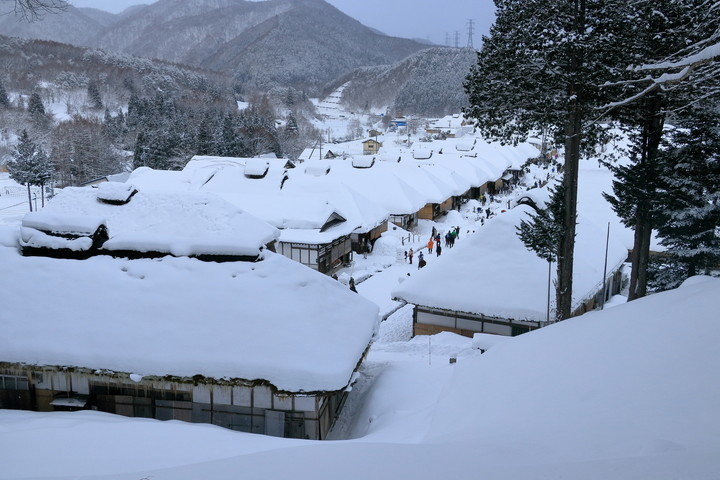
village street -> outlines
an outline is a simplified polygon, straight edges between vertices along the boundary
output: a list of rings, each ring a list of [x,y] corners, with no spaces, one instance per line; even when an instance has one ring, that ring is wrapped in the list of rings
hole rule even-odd
[[[340,282],[347,283],[350,277],[355,279],[358,293],[378,305],[382,319],[376,337],[368,355],[360,369],[360,374],[330,435],[330,439],[338,440],[354,438],[363,428],[357,424],[374,382],[389,365],[405,362],[427,364],[428,368],[447,365],[450,357],[476,354],[470,350],[471,340],[452,334],[443,334],[430,337],[423,336],[412,338],[412,318],[413,306],[392,299],[391,293],[398,284],[418,272],[418,254],[422,252],[428,266],[455,255],[456,249],[446,246],[443,239],[441,255],[437,256],[434,247],[432,254],[428,253],[427,244],[434,226],[441,236],[454,227],[460,226],[459,244],[469,234],[482,234],[483,227],[507,209],[508,201],[512,202],[527,189],[523,187],[518,187],[510,193],[496,196],[492,205],[489,201],[484,208],[476,199],[470,201],[436,221],[420,220],[411,233],[396,227],[389,230],[377,241],[374,250],[366,257],[355,253],[353,265],[338,272]],[[405,254],[411,247],[415,253],[412,265],[405,258]],[[479,206],[484,213],[485,208],[491,208],[490,218],[486,220],[486,214],[476,212]]]

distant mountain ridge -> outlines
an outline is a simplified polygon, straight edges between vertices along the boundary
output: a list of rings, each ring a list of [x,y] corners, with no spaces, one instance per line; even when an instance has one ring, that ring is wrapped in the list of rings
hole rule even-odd
[[[361,68],[341,77],[335,82],[329,85],[327,90],[331,91],[341,85],[348,84],[343,93],[343,105],[352,110],[375,109],[391,105],[398,114],[402,113],[438,116],[459,112],[467,103],[467,98],[462,85],[472,65],[476,62],[477,54],[475,50],[464,48],[436,47],[422,50],[401,61],[391,65]]]
[[[278,85],[291,86],[314,93],[327,83],[359,67],[395,63],[428,46],[419,42],[382,35],[351,18],[323,0],[269,0],[258,2],[239,0],[160,0],[152,4],[135,7],[119,15],[105,14],[94,9],[80,9],[71,7],[61,15],[46,15],[41,22],[31,24],[16,22],[11,15],[0,19],[0,31],[7,35],[51,40],[153,58],[216,70],[235,77],[236,83],[246,89],[271,88]]]

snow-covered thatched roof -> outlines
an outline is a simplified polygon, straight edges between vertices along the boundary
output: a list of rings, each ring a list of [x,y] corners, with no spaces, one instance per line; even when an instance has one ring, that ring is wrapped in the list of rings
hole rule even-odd
[[[169,254],[179,256],[220,256],[257,257],[264,246],[276,240],[280,234],[275,228],[212,194],[193,192],[149,192],[139,191],[125,204],[119,205],[98,201],[98,190],[87,187],[78,188],[70,187],[63,190],[49,202],[45,208],[25,222],[25,227],[39,222],[52,223],[66,223],[65,230],[75,228],[73,219],[78,216],[94,221],[82,230],[87,233],[101,218],[108,231],[109,238],[100,249],[107,252],[133,252]],[[51,248],[72,248],[68,245],[43,245]],[[56,236],[57,241],[65,240]]]
[[[533,211],[529,206],[521,205],[489,220],[479,232],[467,235],[452,249],[445,249],[442,262],[434,262],[398,286],[391,295],[413,304],[481,315],[517,320],[545,321],[547,313],[548,283],[548,263],[526,248],[517,236],[516,227]],[[590,218],[579,215],[574,268],[573,310],[602,287],[605,247],[604,229]],[[608,272],[614,272],[627,257],[627,250],[622,242],[612,238],[609,245]]]
[[[0,242],[0,262],[4,276],[13,279],[0,289],[0,361],[43,366],[80,367],[153,376],[170,375],[189,378],[198,375],[218,379],[265,380],[281,390],[293,392],[332,391],[343,389],[348,383],[373,334],[379,308],[336,281],[280,255],[265,251],[260,262],[204,262],[188,257],[132,260],[99,255],[83,261],[21,256],[7,235]]]

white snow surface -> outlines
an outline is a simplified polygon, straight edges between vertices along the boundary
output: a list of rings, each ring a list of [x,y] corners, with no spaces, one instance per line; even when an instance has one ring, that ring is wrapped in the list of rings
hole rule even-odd
[[[471,348],[472,340],[448,334],[375,344],[362,377],[374,376],[352,430],[363,437],[342,441],[306,441],[281,439],[234,432],[211,426],[116,417],[96,412],[37,413],[0,410],[0,447],[5,459],[0,479],[64,479],[163,480],[226,479],[241,473],[248,478],[337,478],[339,472],[348,480],[372,478],[553,480],[560,478],[635,480],[639,478],[699,480],[713,478],[720,469],[720,381],[707,370],[720,362],[720,323],[716,322],[720,280],[703,278],[670,291],[569,320],[497,344],[484,355]],[[446,361],[451,353],[459,359],[453,366]]]
[[[73,214],[54,214],[48,209],[44,209],[40,211],[27,213],[22,220],[22,226],[25,227],[52,233],[89,236],[94,234],[100,226],[106,223],[105,218],[97,216]]]
[[[168,257],[158,260],[127,260],[101,256],[82,261],[20,256],[15,248],[0,247],[0,261],[6,281],[0,291],[0,360],[38,365],[74,366],[148,375],[206,376],[216,378],[264,379],[284,391],[332,391],[344,388],[371,338],[377,319],[377,307],[331,279],[280,255],[266,252],[264,260],[257,262],[203,262],[197,259]]]
[[[395,289],[392,295],[410,303],[475,314],[518,320],[545,321],[547,317],[548,279],[548,263],[526,248],[517,236],[516,229],[522,219],[529,220],[532,208],[524,204],[489,219],[484,227],[463,237],[454,248],[442,248],[443,261],[430,264]],[[576,239],[573,287],[573,309],[577,308],[581,303],[602,286],[605,248],[605,236],[602,228],[589,218],[579,214]],[[614,271],[627,258],[627,250],[621,242],[611,238],[608,256],[608,273]]]
[[[136,190],[135,186],[131,183],[119,182],[105,182],[98,185],[97,190],[97,198],[100,200],[119,202],[125,202],[129,200],[131,196]]]
[[[67,215],[85,216],[89,219],[104,218],[110,238],[101,248],[108,250],[130,250],[142,252],[160,252],[181,256],[205,254],[218,255],[257,256],[261,248],[279,237],[279,231],[266,223],[213,195],[193,192],[151,192],[140,191],[125,205],[112,205],[97,200],[97,189],[68,187],[63,190],[36,216],[47,219],[56,214],[61,222]]]

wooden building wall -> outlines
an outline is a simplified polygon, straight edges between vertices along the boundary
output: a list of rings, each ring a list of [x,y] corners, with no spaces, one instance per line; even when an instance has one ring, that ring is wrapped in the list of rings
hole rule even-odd
[[[325,439],[347,394],[343,392],[331,392],[314,395],[298,395],[278,392],[267,385],[249,383],[245,384],[221,385],[188,381],[169,381],[149,379],[134,382],[128,378],[100,375],[88,372],[6,365],[0,368],[0,408],[42,411],[68,410],[69,408],[51,404],[59,399],[82,399],[76,409],[91,409],[131,417],[154,418],[160,420],[179,420],[196,423],[208,423],[239,431],[294,438]]]

